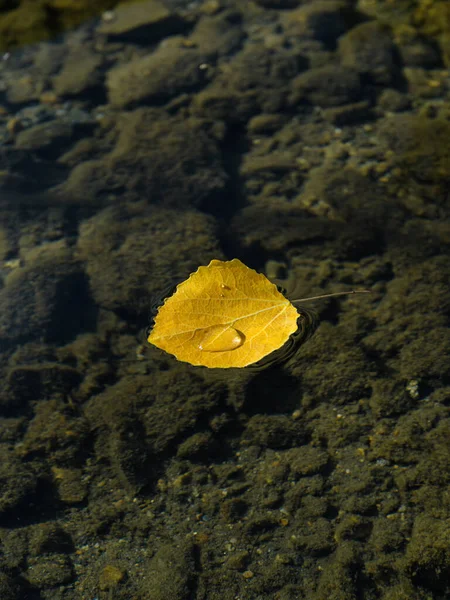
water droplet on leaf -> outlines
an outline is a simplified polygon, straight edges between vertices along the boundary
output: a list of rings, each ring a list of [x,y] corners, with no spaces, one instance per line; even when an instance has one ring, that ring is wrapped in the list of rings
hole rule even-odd
[[[215,325],[206,329],[203,337],[198,346],[199,349],[204,352],[224,352],[233,350],[241,346],[245,340],[245,335],[236,329],[228,325]]]

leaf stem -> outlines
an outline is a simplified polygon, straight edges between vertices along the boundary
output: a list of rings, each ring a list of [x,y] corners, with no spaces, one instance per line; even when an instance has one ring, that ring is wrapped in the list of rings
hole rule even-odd
[[[305,298],[290,300],[291,304],[295,303],[327,298],[332,297],[355,294],[360,293],[371,293],[371,290],[365,289],[359,289],[355,290],[340,292],[326,294]]]

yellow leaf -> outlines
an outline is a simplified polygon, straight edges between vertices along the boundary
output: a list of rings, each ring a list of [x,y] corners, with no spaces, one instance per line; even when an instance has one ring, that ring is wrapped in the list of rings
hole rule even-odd
[[[153,328],[147,341],[173,355],[178,359],[194,365],[216,368],[244,367],[259,361],[269,354],[282,347],[297,329],[297,320],[300,316],[293,304],[278,291],[277,287],[264,276],[249,268],[237,259],[229,261],[212,260],[208,266],[202,266],[185,281],[178,285],[174,294],[165,301],[158,311]]]

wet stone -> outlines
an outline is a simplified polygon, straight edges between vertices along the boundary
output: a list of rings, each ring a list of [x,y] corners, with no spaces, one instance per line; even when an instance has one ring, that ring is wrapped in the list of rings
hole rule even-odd
[[[398,62],[397,50],[388,29],[375,22],[369,22],[358,25],[342,36],[339,40],[338,50],[343,66],[353,69],[358,72],[367,75],[375,82],[381,84],[387,84],[393,80],[398,73],[397,61]]]
[[[424,40],[417,39],[403,45],[399,45],[399,50],[402,61],[405,66],[414,67],[421,67],[427,69],[434,68],[438,68],[442,66],[442,60],[439,51],[430,43],[428,43]]]
[[[49,556],[31,558],[28,562],[28,568],[25,574],[26,580],[33,586],[40,588],[50,588],[69,583],[74,580],[74,572],[71,560],[66,555],[56,554]]]
[[[232,55],[238,51],[246,38],[246,34],[241,23],[241,16],[238,11],[228,10],[213,16],[205,17],[199,20],[194,29],[189,37],[189,42],[199,49],[209,57],[214,57],[214,61],[219,57],[223,57]]]
[[[285,13],[280,17],[288,35],[304,38],[312,38],[321,42],[327,47],[333,48],[338,38],[348,29],[349,25],[355,18],[348,9],[348,3],[340,1],[326,0],[314,0],[314,2],[303,4],[295,10]]]
[[[372,383],[372,392],[370,400],[370,407],[378,417],[387,417],[404,413],[414,406],[415,402],[408,395],[404,386],[400,382],[396,382],[389,379],[382,379],[380,378]]]
[[[23,588],[23,584],[19,584],[13,577],[11,577],[4,573],[0,573],[0,598],[3,600],[20,600],[26,597],[26,592]]]
[[[119,584],[125,580],[126,576],[126,572],[119,568],[113,565],[106,565],[103,569],[100,575],[99,582],[99,586],[101,590],[105,590],[112,589],[116,588]]]
[[[32,528],[30,536],[29,548],[31,556],[37,556],[49,553],[67,553],[73,551],[73,544],[70,535],[61,527],[55,523],[50,522],[46,523],[40,523]]]
[[[65,146],[69,144],[73,137],[74,133],[73,127],[69,123],[59,122],[53,122],[40,124],[22,131],[17,134],[15,142],[15,147],[23,149],[34,150],[43,155],[54,154],[59,154],[63,152]]]
[[[151,299],[167,288],[169,284],[176,284],[198,264],[203,264],[206,257],[217,254],[218,250],[217,243],[214,237],[214,224],[206,215],[192,211],[182,213],[153,208],[140,214],[130,214],[125,211],[107,210],[84,222],[80,230],[78,249],[80,257],[86,261],[86,271],[89,276],[92,293],[96,301],[103,306],[114,310],[122,308],[137,314],[148,315]],[[177,255],[179,246],[185,248],[185,255],[174,261],[173,257]],[[167,250],[163,253],[159,252],[161,247]]]
[[[303,0],[255,0],[257,4],[265,8],[274,9],[288,9],[297,7],[301,2]]]
[[[6,98],[9,104],[22,104],[36,101],[43,89],[42,81],[39,77],[31,76],[26,77],[25,74],[21,77],[19,72],[15,79],[7,80]]]
[[[244,500],[240,498],[232,498],[225,500],[221,503],[220,512],[221,518],[228,522],[228,523],[240,521],[245,517],[248,512],[250,508],[249,503]]]
[[[312,520],[297,529],[295,539],[295,547],[300,551],[315,556],[327,554],[331,552],[334,547],[335,543],[333,536],[333,528],[331,523],[328,519],[321,517]]]
[[[259,112],[259,104],[256,92],[240,92],[220,86],[211,86],[197,94],[192,104],[191,110],[194,115],[227,123],[232,125],[246,123],[248,119]]]
[[[379,108],[386,112],[401,112],[409,109],[411,105],[410,99],[404,94],[393,89],[387,88],[379,96],[377,104]]]
[[[298,482],[292,485],[285,495],[284,499],[286,508],[289,512],[293,513],[302,506],[305,498],[311,498],[323,495],[324,489],[324,477],[317,475],[310,477],[301,477]]]
[[[42,364],[34,366],[18,366],[11,369],[8,375],[8,384],[10,392],[18,401],[29,400],[36,400],[56,394],[65,396],[75,387],[81,382],[82,377],[79,371],[71,367],[55,363],[53,364]]]
[[[289,463],[291,474],[297,478],[314,474],[323,470],[326,466],[328,464],[329,458],[327,453],[317,448],[308,445],[304,445],[288,451]]]
[[[450,124],[446,118],[439,117],[435,118],[427,118],[426,116],[409,114],[401,114],[391,118],[387,118],[379,121],[378,132],[380,139],[388,143],[390,148],[395,154],[395,161],[407,172],[408,177],[413,175],[419,180],[429,182],[446,182],[450,175],[450,149],[448,143],[450,135]]]
[[[362,100],[362,101],[344,105],[344,106],[335,107],[324,109],[323,114],[324,118],[331,123],[339,127],[364,122],[371,118],[372,114],[370,104],[367,100]]]
[[[83,480],[83,471],[80,469],[73,469],[54,467],[52,470],[55,486],[57,490],[57,494],[60,501],[66,504],[77,504],[83,502],[87,496],[87,486],[85,480]]]
[[[323,107],[329,107],[351,103],[359,99],[361,95],[361,88],[360,79],[358,73],[353,69],[340,66],[332,66],[330,65],[309,70],[297,76],[292,82],[292,90],[289,99],[291,106],[295,106],[306,102],[315,105]]]
[[[282,127],[285,121],[284,117],[282,115],[274,114],[261,114],[254,117],[248,122],[247,127],[249,133],[253,135],[258,135],[271,134],[275,132]]]
[[[35,474],[17,458],[11,453],[3,451],[0,457],[0,516],[2,519],[7,515],[25,506],[33,501],[37,485],[37,478]]]
[[[239,551],[234,553],[230,555],[226,562],[226,568],[233,570],[239,571],[243,571],[247,567],[251,560],[250,553],[245,550],[243,551]]]
[[[61,71],[53,78],[53,91],[59,96],[76,96],[88,92],[103,85],[103,75],[102,71],[103,57],[87,46],[78,45],[73,47],[64,60]]]
[[[18,438],[22,431],[24,427],[25,418],[26,417],[22,416],[17,418],[4,418],[0,417],[0,443],[12,443]]]
[[[26,527],[12,528],[10,526],[11,521],[6,520],[6,527],[0,527],[0,542],[2,549],[0,572],[7,572],[11,573],[21,571],[29,553],[28,546],[28,532]]]
[[[222,156],[219,145],[220,131],[215,130],[203,120],[191,118],[170,117],[162,110],[151,108],[141,108],[134,111],[125,113],[119,119],[117,125],[117,141],[112,151],[101,159],[82,162],[73,169],[61,193],[81,204],[100,202],[115,196],[120,189],[120,200],[145,200],[151,204],[158,204],[168,207],[186,207],[219,202],[227,180],[227,176],[222,164]],[[174,221],[185,220],[182,212]],[[98,220],[103,220],[100,214]]]
[[[89,304],[89,298],[85,276],[80,266],[72,259],[70,251],[59,242],[42,245],[39,251],[29,255],[26,265],[19,267],[10,273],[6,279],[4,287],[0,291],[0,303],[2,307],[0,314],[0,337],[3,343],[13,343],[20,339],[28,341],[38,338],[49,340],[69,341],[80,328],[88,327],[91,318],[95,312]]]
[[[295,422],[286,416],[262,416],[256,415],[249,420],[243,435],[243,440],[246,445],[255,445],[274,449],[285,448],[301,444],[305,436],[304,426],[299,422]]]
[[[188,23],[178,15],[171,12],[160,0],[147,0],[145,1],[116,7],[110,20],[103,20],[97,29],[98,33],[107,35],[109,39],[131,43],[150,44],[171,35],[180,33],[188,27]]]
[[[419,514],[415,519],[412,533],[409,539],[406,551],[405,564],[406,571],[413,574],[416,579],[432,589],[446,589],[448,584],[447,575],[450,569],[450,557],[448,551],[448,541],[450,529],[447,519],[432,518],[432,516]]]
[[[200,432],[191,436],[180,445],[177,452],[177,456],[182,459],[187,459],[196,462],[208,462],[213,459],[214,450],[218,451],[217,444],[210,433],[206,432]]]
[[[194,547],[187,542],[179,541],[176,546],[168,544],[159,548],[155,555],[150,561],[146,569],[147,574],[145,587],[146,595],[154,600],[191,600],[192,596],[195,573]]]
[[[88,432],[86,420],[70,413],[66,397],[61,399],[42,399],[36,404],[34,409],[35,413],[23,438],[21,449],[24,456],[46,455],[53,462],[61,464],[69,464],[78,463],[88,450],[86,443],[88,436]]]
[[[132,106],[141,103],[159,105],[171,99],[180,94],[197,90],[206,83],[206,71],[202,71],[200,64],[207,62],[207,58],[195,49],[168,45],[160,47],[151,54],[116,67],[108,72],[107,79],[108,96],[111,103],[116,106],[123,107]]]
[[[426,99],[435,98],[440,98],[442,95],[442,89],[444,84],[441,78],[430,78],[429,71],[420,67],[404,67],[402,72],[407,83],[408,92],[413,96]]]

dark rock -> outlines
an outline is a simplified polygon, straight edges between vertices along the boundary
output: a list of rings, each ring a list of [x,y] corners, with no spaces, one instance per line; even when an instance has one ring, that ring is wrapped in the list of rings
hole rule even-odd
[[[99,580],[99,586],[102,591],[109,590],[109,594],[111,595],[111,591],[118,587],[122,582],[126,580],[127,576],[127,572],[117,567],[118,566],[107,564],[103,569],[100,575]]]
[[[437,77],[431,76],[429,70],[419,67],[407,67],[405,66],[402,71],[406,88],[410,96],[416,99],[440,99],[442,96],[442,90],[445,85],[445,79],[438,75]]]
[[[63,399],[51,400],[42,400],[35,405],[34,409],[35,413],[23,438],[22,447],[23,456],[29,458],[40,456],[45,456],[54,464],[77,465],[84,460],[90,450],[88,425],[86,419],[71,415],[67,407],[67,401]],[[58,470],[54,471],[54,476],[58,478]]]
[[[262,114],[254,117],[248,122],[247,127],[249,133],[255,135],[265,135],[272,134],[283,126],[286,120],[283,115],[279,114]]]
[[[62,154],[77,138],[82,133],[86,135],[91,127],[86,126],[81,128],[77,127],[72,123],[57,120],[50,122],[36,125],[18,133],[15,143],[16,148],[36,151],[36,154],[47,158],[56,158]]]
[[[336,229],[327,220],[314,218],[306,212],[295,208],[282,210],[275,207],[271,209],[266,207],[249,206],[243,209],[233,220],[230,231],[233,239],[238,241],[246,249],[257,246],[264,248],[268,255],[273,255],[281,251],[288,245],[296,246],[300,244],[304,247],[319,239],[323,242],[336,236]]]
[[[229,88],[239,91],[263,90],[279,89],[288,85],[292,79],[308,67],[308,61],[302,54],[289,51],[281,51],[275,52],[261,44],[254,44],[247,47],[237,54],[224,71],[223,75],[218,77],[222,84],[226,83]]]
[[[259,44],[253,44],[238,53],[207,88],[198,93],[194,99],[192,109],[195,114],[204,118],[219,119],[232,124],[245,122],[251,117],[261,112],[276,113],[284,104],[292,78],[307,67],[307,60],[303,55],[287,51],[274,52]]]
[[[435,591],[447,589],[447,575],[450,570],[450,559],[445,542],[450,534],[450,528],[447,519],[436,517],[432,514],[418,514],[415,518],[411,534],[408,539],[404,561],[405,572],[412,577],[415,586],[419,585],[426,589]],[[428,490],[433,489],[428,486]]]
[[[203,16],[198,22],[189,38],[189,42],[199,49],[203,53],[215,64],[217,58],[231,56],[237,52],[242,45],[246,37],[246,33],[242,24],[242,17],[238,11],[231,10],[227,10],[213,16]]]
[[[90,303],[86,279],[79,262],[74,261],[69,250],[56,241],[45,245],[28,257],[27,264],[12,271],[5,280],[5,285],[0,291],[0,304],[2,308],[0,315],[0,336],[3,344],[40,338],[50,341],[68,342],[82,329],[91,327],[95,311]]]
[[[332,398],[336,406],[344,405],[349,403],[356,402],[369,394],[369,385],[367,373],[370,362],[343,325],[337,330],[334,339],[331,326],[327,328],[322,322],[322,336],[313,336],[309,342],[302,347],[302,359],[312,366],[305,375],[304,384],[305,395],[311,394],[321,399]],[[338,442],[344,444],[351,437],[361,435],[362,422],[355,423],[351,422],[348,426],[348,430],[343,430],[330,435],[336,434],[336,439],[343,438]],[[332,353],[339,362],[339,370],[333,369],[327,362],[320,362],[320,357],[324,356],[324,352]],[[344,335],[351,339],[347,341],[348,346],[342,341]],[[324,432],[316,432],[319,437]],[[336,340],[330,343],[331,339]]]
[[[194,546],[186,542],[180,541],[176,544],[170,545],[168,544],[159,548],[155,555],[149,562],[146,569],[147,577],[146,576],[145,595],[154,600],[191,600],[194,593],[194,584],[196,572]]]
[[[399,369],[402,380],[421,379],[432,383],[439,386],[441,381],[447,381],[450,375],[450,365],[447,359],[450,352],[450,338],[447,326],[438,326],[429,331],[425,331],[416,334],[416,338],[401,348],[399,359]]]
[[[65,43],[53,43],[49,44],[44,42],[36,45],[33,55],[33,63],[38,72],[42,73],[46,78],[56,74],[61,69],[67,50]]]
[[[221,504],[220,513],[222,518],[229,523],[237,522],[242,520],[246,515],[250,508],[249,504],[244,500],[240,498],[231,498],[226,500]],[[228,563],[229,568],[233,568],[232,565]],[[239,563],[243,562],[247,562],[238,560]]]
[[[67,177],[67,167],[50,160],[44,160],[42,157],[38,158],[32,151],[4,146],[0,152],[0,205],[3,209],[7,206],[11,208],[23,206],[49,206],[49,199],[38,198],[38,192],[60,183]]]
[[[393,89],[388,88],[383,90],[378,99],[377,105],[385,112],[401,112],[409,109],[411,105],[411,100],[405,95],[398,91]]]
[[[25,416],[14,418],[0,418],[0,443],[14,443],[18,439],[22,432],[24,428]],[[0,402],[1,405],[1,399]]]
[[[55,121],[53,122],[39,124],[18,133],[16,137],[16,148],[32,149],[40,151],[43,149],[44,151],[53,145],[67,144],[73,134],[73,127],[68,123]]]
[[[109,100],[113,105],[121,107],[137,105],[142,103],[159,105],[183,93],[198,90],[206,83],[206,71],[200,68],[201,64],[207,62],[207,58],[196,50],[191,48],[182,47],[180,42],[179,46],[170,44],[162,45],[154,52],[149,55],[118,66],[109,71],[107,77],[107,84]]]
[[[108,439],[111,465],[121,484],[127,488],[130,493],[136,493],[146,487],[154,485],[160,473],[160,463],[154,450],[147,442],[144,425],[137,415],[130,410],[130,414],[123,416],[113,427]]]
[[[174,370],[165,372],[158,371],[151,375],[123,378],[119,383],[89,400],[86,406],[86,415],[94,428],[108,429],[103,444],[98,446],[99,450],[103,447],[116,475],[130,489],[135,491],[145,486],[152,486],[160,475],[164,459],[168,456],[176,454],[178,445],[191,435],[197,423],[218,412],[224,401],[225,388],[221,385],[206,385],[202,379]],[[151,410],[140,408],[151,405]],[[161,429],[162,421],[165,425]]]
[[[361,87],[359,75],[355,70],[345,67],[328,65],[324,67],[309,70],[297,76],[292,82],[292,91],[289,98],[290,106],[294,106],[304,102],[323,107],[330,107],[338,105],[348,104],[358,100],[361,95]]]
[[[28,562],[28,568],[24,576],[30,584],[37,588],[51,588],[72,582],[74,579],[75,575],[72,563],[68,556],[59,554],[54,554],[51,556],[46,556],[42,557],[30,558]]]
[[[399,51],[403,64],[409,67],[421,67],[426,69],[442,67],[442,60],[439,49],[427,40],[415,39],[408,43],[401,45],[399,43]]]
[[[154,297],[170,284],[176,284],[199,265],[207,262],[211,256],[221,256],[215,233],[215,225],[211,218],[193,211],[183,213],[154,208],[136,214],[129,213],[125,210],[107,209],[84,223],[81,227],[78,248],[80,258],[85,261],[93,296],[101,306],[114,310],[121,309],[133,314],[148,315]],[[179,247],[184,249],[181,257]]]
[[[68,505],[75,505],[81,503],[86,499],[88,492],[88,486],[86,480],[83,476],[83,471],[80,469],[54,468],[53,473],[55,477],[54,483],[57,490],[58,499],[62,502]]]
[[[287,9],[294,8],[298,6],[302,0],[255,0],[256,4],[257,4],[266,8],[277,9]]]
[[[34,501],[37,484],[37,478],[30,468],[25,465],[12,453],[8,452],[4,449],[1,453],[0,458],[0,517],[3,521],[6,516],[9,518],[17,511],[25,509]]]
[[[191,108],[191,114],[206,119],[210,119],[218,121],[222,121],[228,125],[241,125],[247,122],[250,118],[258,113],[260,109],[260,95],[255,91],[241,92],[218,85],[212,85],[195,95]],[[267,101],[267,95],[264,100]]]
[[[0,573],[0,598],[3,600],[22,600],[23,598],[27,598],[28,594],[24,588],[23,583],[19,583],[18,581],[4,573]]]
[[[411,397],[407,394],[405,386],[402,382],[380,378],[372,383],[372,392],[370,400],[370,406],[374,413],[379,418],[390,417],[404,413],[413,408],[415,403]]]
[[[314,2],[302,5],[295,10],[286,13],[281,16],[281,20],[288,35],[297,37],[301,39],[310,38],[320,41],[327,47],[334,48],[337,39],[349,29],[354,23],[356,18],[353,12],[349,10],[347,2],[339,0],[315,0]]]
[[[295,545],[297,552],[302,552],[314,556],[318,556],[330,553],[336,544],[333,535],[334,531],[328,518],[320,518],[312,519],[311,524],[309,522],[299,529],[296,536]],[[346,592],[349,599],[355,596],[349,592]],[[330,593],[324,595],[329,597]]]
[[[73,544],[70,535],[56,523],[50,522],[45,523],[40,523],[32,528],[29,543],[29,548],[31,556],[37,556],[49,553],[68,553],[73,551]]]
[[[329,457],[328,453],[318,448],[313,447],[309,445],[303,445],[288,451],[288,458],[290,473],[297,481],[300,477],[309,476],[323,471],[329,462]]]
[[[450,124],[445,117],[430,118],[421,115],[407,114],[402,114],[386,118],[379,122],[378,134],[395,153],[395,159],[398,165],[402,166],[408,172],[408,177],[412,175],[416,179],[423,182],[443,183],[446,188],[450,175],[450,147],[448,141],[450,137]]]
[[[208,462],[213,459],[215,452],[218,448],[212,436],[209,432],[200,432],[202,433],[197,433],[191,436],[180,445],[177,452],[177,456],[181,459],[187,459],[196,462]]]
[[[119,134],[114,150],[101,160],[94,160],[81,163],[73,169],[65,185],[60,188],[64,197],[80,203],[98,202],[117,193],[123,198],[138,200],[146,199],[149,203],[186,209],[193,206],[218,205],[227,179],[222,163],[222,155],[214,132],[209,124],[197,119],[174,118],[157,109],[138,109],[121,116],[118,125]]]
[[[256,445],[265,448],[280,449],[299,445],[303,443],[306,435],[304,425],[298,421],[294,421],[290,418],[286,416],[270,415],[271,416],[254,415],[248,422],[242,437],[244,445]]]
[[[61,71],[53,78],[53,90],[59,96],[77,96],[88,92],[91,93],[96,88],[103,86],[103,75],[102,71],[103,57],[101,54],[97,53],[90,47],[86,45],[78,45],[73,47],[65,58],[63,64]]]
[[[15,397],[17,401],[23,402],[25,399],[30,400],[36,400],[56,394],[65,396],[75,387],[81,382],[82,376],[80,372],[72,367],[55,363],[30,366],[29,365],[13,367],[8,374],[8,386],[11,394]]]
[[[339,127],[368,121],[372,116],[370,104],[367,100],[362,100],[362,101],[337,107],[329,108],[323,110],[323,117],[328,121]]]
[[[339,39],[338,50],[343,65],[369,77],[374,82],[380,84],[388,84],[399,75],[397,50],[390,33],[389,29],[376,22],[367,22],[356,26]]]
[[[285,495],[285,506],[288,512],[293,513],[301,507],[305,500],[305,498],[312,498],[323,497],[324,485],[324,479],[321,475],[316,475],[311,477],[303,476],[299,478],[299,481],[292,485]]]
[[[115,8],[111,19],[103,20],[97,29],[99,33],[107,35],[111,40],[129,43],[152,44],[166,37],[185,31],[190,24],[177,14],[173,13],[159,0],[147,0],[130,5],[120,5]]]

